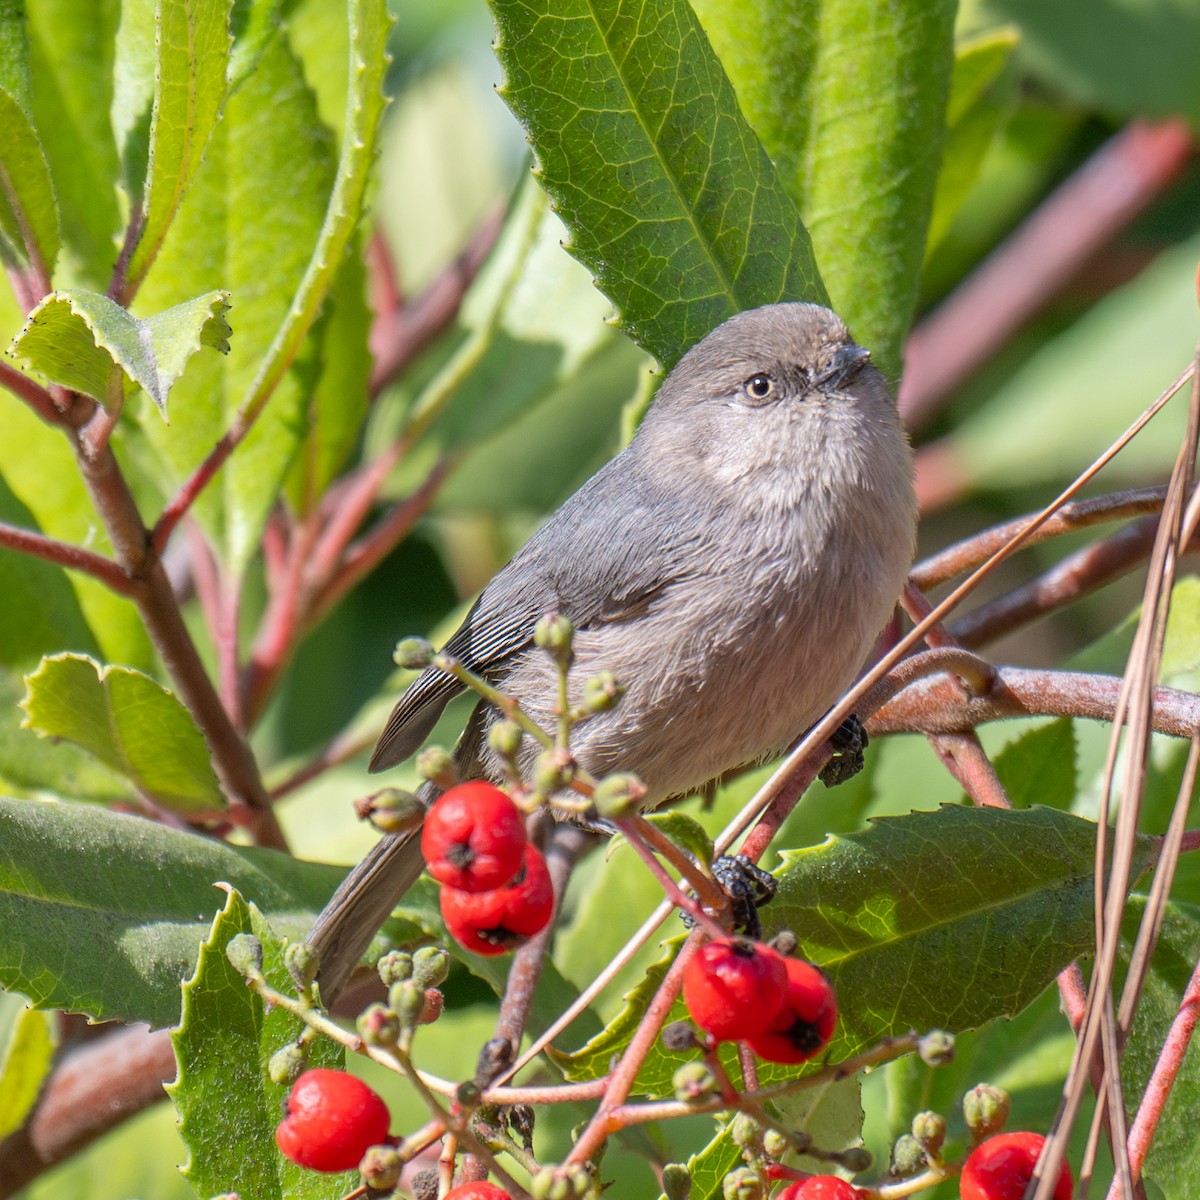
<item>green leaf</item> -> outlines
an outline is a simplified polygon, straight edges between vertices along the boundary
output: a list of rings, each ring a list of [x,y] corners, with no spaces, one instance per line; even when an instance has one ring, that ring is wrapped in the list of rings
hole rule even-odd
[[[994,767],[1015,807],[1021,809],[1038,804],[1066,810],[1070,807],[1077,793],[1076,748],[1073,721],[1068,718],[1062,718],[1031,730],[1010,744],[995,758]]]
[[[1063,966],[1092,947],[1095,824],[1048,808],[1013,811],[948,806],[937,811],[877,820],[868,831],[830,839],[821,846],[785,853],[776,899],[762,912],[770,930],[789,927],[799,938],[802,952],[829,972],[840,1001],[839,1029],[832,1047],[835,1060],[853,1054],[884,1037],[914,1029],[971,1029],[994,1017],[1018,1013],[1052,982]],[[1148,843],[1142,843],[1134,869],[1135,878],[1148,863]]]
[[[808,236],[765,151],[741,115],[736,97],[686,0],[664,0],[652,8],[634,1],[491,0],[499,32],[496,49],[507,78],[500,92],[526,127],[536,155],[538,176],[570,230],[569,250],[595,274],[599,288],[616,304],[622,328],[669,369],[687,348],[736,311],[779,300],[826,301]]]
[[[688,1200],[718,1200],[723,1194],[723,1180],[728,1173],[743,1164],[742,1149],[733,1142],[728,1129],[724,1129],[701,1151],[688,1159],[686,1167],[690,1180],[690,1187],[687,1193]],[[665,1194],[660,1200],[666,1200]]]
[[[178,1065],[177,1080],[166,1087],[179,1113],[181,1135],[189,1153],[182,1171],[201,1198],[235,1192],[244,1200],[281,1200],[284,1196],[310,1200],[338,1200],[354,1188],[358,1173],[323,1174],[299,1167],[280,1155],[273,1137],[289,1088],[272,1082],[266,1070],[271,1055],[296,1039],[304,1027],[300,1019],[279,1008],[266,1013],[264,1003],[230,964],[225,952],[230,939],[241,933],[253,934],[262,942],[264,975],[278,991],[293,992],[295,988],[283,964],[284,939],[272,929],[260,911],[230,888],[224,908],[213,921],[211,934],[202,946],[194,974],[183,983],[182,1021],[171,1037]],[[308,1066],[344,1069],[344,1052],[339,1045],[321,1036],[311,1043]]]
[[[155,17],[156,35],[155,89],[149,136],[147,175],[142,201],[142,224],[126,275],[127,288],[137,288],[161,247],[167,231],[199,167],[219,117],[226,90],[226,72],[231,40],[229,32],[230,0],[199,0],[193,3],[158,0]]]
[[[712,863],[715,853],[712,840],[702,826],[690,816],[678,810],[671,810],[665,812],[648,814],[646,819],[658,826],[667,837],[680,848],[689,854],[700,864],[705,867]]]
[[[16,100],[23,109],[29,110],[31,98],[30,48],[23,0],[0,0],[0,88]]]
[[[117,254],[114,238],[121,221],[116,190],[119,162],[109,115],[113,91],[114,39],[121,7],[120,0],[41,0],[27,6],[33,69],[33,117],[49,163],[60,208],[63,241],[72,269],[72,282],[103,291],[107,286]]]
[[[902,343],[912,315],[942,150],[953,57],[954,0],[801,0],[696,0],[696,9],[736,88],[743,111],[770,153],[807,226],[834,307],[890,377],[899,376]]]
[[[19,1015],[10,1033],[0,1065],[0,1093],[4,1098],[4,1105],[0,1109],[0,1139],[19,1129],[33,1108],[42,1084],[51,1069],[56,1043],[51,1015],[27,1007]]]
[[[192,971],[213,914],[222,906],[213,882],[226,882],[262,908],[275,928],[292,937],[303,936],[343,876],[344,869],[299,861],[275,852],[233,846],[93,806],[0,799],[0,984],[24,992],[37,1006],[83,1012],[97,1020],[145,1021],[158,1028],[179,1020],[179,985]]]
[[[1194,47],[1200,43],[1200,12],[1195,5],[1167,0],[1126,0],[1122,3],[1097,5],[1085,0],[1057,0],[1049,5],[1039,0],[987,0],[985,8],[990,19],[1018,24],[1022,39],[1021,61],[1026,70],[1058,94],[1064,94],[1082,107],[1097,108],[1115,118],[1185,116],[1195,129],[1200,129],[1200,92],[1194,80]]]
[[[177,298],[181,286],[228,287],[234,299],[237,334],[231,356],[216,369],[189,374],[183,382],[187,403],[177,400],[175,425],[169,433],[142,422],[165,467],[164,487],[177,487],[237,417],[261,416],[242,445],[201,498],[196,512],[237,570],[258,550],[260,531],[306,432],[302,379],[288,371],[335,278],[360,215],[383,99],[387,15],[382,0],[355,0],[351,5],[351,87],[341,154],[335,177],[330,134],[319,124],[314,98],[282,31],[264,49],[256,69],[229,100],[205,160],[139,296],[139,302],[161,307]]]
[[[43,148],[27,112],[10,93],[0,90],[0,257],[10,264],[31,264],[39,277],[49,280],[54,270],[60,247],[58,207],[49,168]]]
[[[1011,65],[1018,39],[1015,30],[1001,29],[974,37],[957,47],[946,118],[947,128],[941,168],[938,176],[926,248],[926,256],[940,242],[978,178],[987,152],[997,132],[1014,110],[1016,98],[1016,74]]]
[[[128,668],[103,666],[83,655],[62,654],[44,658],[36,671],[26,677],[27,694],[22,704],[27,716],[26,725],[44,737],[62,738],[83,747],[105,764],[129,778],[139,790],[167,808],[186,813],[224,809],[226,803],[210,762],[207,744],[186,708],[168,691],[148,675]]]
[[[215,290],[140,321],[109,297],[78,289],[52,292],[34,309],[8,352],[53,381],[85,394],[106,406],[142,387],[165,418],[167,396],[194,353],[205,346],[228,354],[230,329],[223,316],[229,307],[228,293]]]

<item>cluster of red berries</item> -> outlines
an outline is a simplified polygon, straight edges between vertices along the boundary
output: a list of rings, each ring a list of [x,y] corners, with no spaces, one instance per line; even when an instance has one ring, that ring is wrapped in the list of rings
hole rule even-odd
[[[809,962],[784,956],[770,946],[735,936],[709,941],[694,954],[683,973],[683,998],[694,1023],[719,1041],[745,1041],[760,1058],[777,1063],[801,1063],[815,1056],[829,1043],[837,1021],[837,1001],[827,976]]]
[[[439,905],[449,933],[465,948],[482,955],[498,955],[512,950],[545,927],[553,914],[554,896],[543,854],[527,840],[523,815],[508,795],[490,783],[473,781],[450,788],[431,806],[422,828],[421,845],[429,874],[443,885]]]

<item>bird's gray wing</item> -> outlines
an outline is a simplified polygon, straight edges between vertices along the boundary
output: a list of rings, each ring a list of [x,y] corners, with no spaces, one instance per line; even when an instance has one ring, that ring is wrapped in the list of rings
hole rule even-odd
[[[491,680],[502,674],[507,663],[531,644],[535,624],[545,614],[556,611],[570,618],[577,628],[632,618],[679,575],[689,529],[660,497],[646,494],[634,461],[630,462],[630,447],[577,491],[488,585],[443,650],[473,672]],[[380,771],[410,757],[428,736],[448,701],[464,689],[456,679],[432,667],[415,679],[396,705],[374,751],[369,770]]]

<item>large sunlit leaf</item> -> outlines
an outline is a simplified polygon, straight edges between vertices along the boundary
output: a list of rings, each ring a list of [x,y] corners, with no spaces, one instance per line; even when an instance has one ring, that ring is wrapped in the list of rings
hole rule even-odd
[[[773,159],[808,228],[832,304],[889,377],[898,377],[902,345],[914,306],[943,143],[953,55],[954,0],[763,0],[695,0],[695,6],[736,88],[742,108]]]
[[[344,874],[344,869],[299,861],[275,852],[238,847],[91,806],[0,798],[0,985],[21,991],[40,1007],[82,1012],[97,1020],[145,1021],[158,1028],[179,1022],[179,985],[194,969],[197,952],[223,899],[213,883],[228,882],[266,913],[273,927],[291,938],[304,935]]]
[[[537,173],[570,231],[569,250],[595,274],[599,288],[615,303],[622,328],[670,368],[688,347],[737,310],[781,300],[826,300],[808,236],[765,151],[741,115],[735,95],[687,0],[668,0],[650,7],[633,1],[491,0],[500,35],[495,46],[507,78],[500,92],[525,125],[537,159]]]

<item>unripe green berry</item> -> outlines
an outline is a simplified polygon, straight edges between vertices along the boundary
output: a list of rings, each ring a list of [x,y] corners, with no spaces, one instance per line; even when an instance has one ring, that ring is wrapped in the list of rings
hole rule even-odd
[[[412,957],[412,979],[423,988],[439,987],[448,977],[451,960],[447,950],[440,946],[425,946],[415,951]]]
[[[364,798],[356,803],[355,810],[360,819],[367,821],[380,832],[398,834],[417,827],[424,818],[425,808],[417,797],[411,793],[397,788],[385,788]]]
[[[891,1174],[898,1177],[907,1177],[924,1170],[927,1165],[927,1159],[924,1151],[919,1142],[910,1134],[904,1134],[898,1138],[892,1150]]]
[[[399,668],[411,670],[423,670],[431,665],[435,653],[433,647],[427,640],[417,637],[410,637],[399,641],[393,650],[393,660]]]
[[[516,722],[508,719],[503,719],[493,723],[488,732],[488,742],[490,747],[504,759],[514,759],[518,755],[524,736],[524,732]]]
[[[938,1156],[944,1144],[947,1131],[947,1123],[941,1115],[932,1111],[924,1111],[917,1114],[913,1119],[911,1133],[928,1155]]]
[[[945,1065],[954,1059],[955,1041],[953,1034],[943,1030],[931,1030],[918,1040],[917,1051],[924,1064],[934,1067]]]
[[[662,1187],[667,1200],[690,1200],[692,1180],[690,1174],[684,1165],[677,1163],[670,1163],[663,1168],[662,1177]]]
[[[391,1191],[399,1183],[404,1161],[397,1149],[387,1145],[377,1145],[369,1148],[358,1167],[364,1182],[375,1191]]]
[[[273,1083],[290,1086],[305,1069],[308,1059],[307,1047],[297,1043],[290,1043],[273,1054],[268,1062],[268,1074]]]
[[[620,773],[605,777],[598,783],[592,798],[593,805],[598,815],[610,819],[617,819],[636,814],[640,809],[647,793],[647,788],[636,775],[629,773]]]
[[[544,794],[552,794],[566,788],[575,777],[576,764],[573,756],[566,749],[556,748],[540,753],[534,763],[533,780],[535,788]]]
[[[458,770],[450,753],[441,747],[433,746],[420,751],[416,759],[416,768],[419,775],[441,789],[446,790],[458,783],[460,779]]]
[[[625,690],[611,671],[605,670],[587,679],[583,687],[581,708],[586,712],[592,714],[610,710],[618,703]]]
[[[239,933],[229,941],[226,951],[228,960],[238,973],[249,978],[262,978],[263,948],[260,939],[249,933]]]
[[[574,625],[568,618],[556,613],[544,615],[536,624],[534,631],[534,641],[536,645],[550,652],[556,661],[569,665],[571,657],[571,650],[574,633]]]
[[[974,1140],[979,1141],[1001,1131],[1008,1119],[1011,1108],[1011,1098],[1005,1090],[981,1083],[964,1094],[962,1109],[965,1122]]]
[[[413,955],[407,951],[391,950],[377,961],[377,970],[383,984],[388,987],[413,977],[414,969],[414,962]]]
[[[697,1061],[684,1064],[675,1071],[672,1080],[673,1091],[676,1099],[683,1103],[694,1104],[703,1103],[718,1091],[719,1085],[714,1073],[705,1063]]]
[[[401,1031],[401,1020],[394,1010],[379,1002],[374,1002],[361,1012],[356,1021],[356,1027],[359,1034],[368,1045],[389,1048],[397,1046]]]
[[[395,1011],[402,1027],[410,1029],[418,1024],[425,1004],[425,990],[413,978],[392,985],[388,993],[388,1006]]]
[[[723,1178],[722,1191],[723,1200],[763,1200],[765,1192],[762,1180],[752,1169],[743,1167],[730,1172]]]
[[[761,1148],[762,1128],[758,1122],[744,1113],[739,1113],[734,1119],[730,1127],[730,1137],[734,1144],[745,1150],[757,1149]]]
[[[842,1166],[853,1174],[858,1174],[869,1170],[874,1160],[872,1154],[863,1147],[852,1147],[840,1152],[837,1156],[837,1160]]]
[[[316,977],[319,967],[319,955],[316,949],[306,942],[289,943],[284,952],[284,964],[299,990],[304,991],[310,986]]]
[[[766,1129],[763,1134],[762,1145],[763,1153],[772,1160],[778,1160],[793,1147],[789,1138],[778,1130],[772,1129]]]

